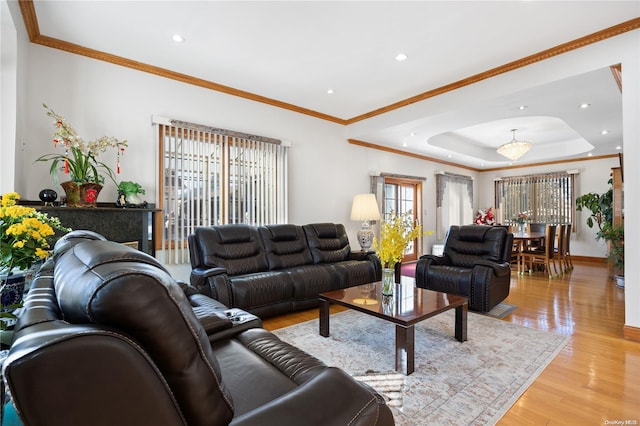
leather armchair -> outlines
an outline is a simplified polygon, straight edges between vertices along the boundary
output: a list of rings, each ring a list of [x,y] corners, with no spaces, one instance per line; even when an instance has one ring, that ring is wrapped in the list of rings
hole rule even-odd
[[[504,228],[480,225],[467,225],[465,226],[451,226],[448,231],[442,256],[426,255],[420,258],[416,267],[416,286],[431,290],[465,296],[469,298],[469,310],[488,312],[509,295],[511,270],[510,260],[514,236]]]

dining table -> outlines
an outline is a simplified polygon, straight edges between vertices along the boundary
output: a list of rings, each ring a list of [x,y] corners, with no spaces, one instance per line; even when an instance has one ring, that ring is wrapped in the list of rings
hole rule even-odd
[[[517,249],[517,265],[518,271],[516,272],[520,275],[526,273],[524,262],[524,258],[522,254],[525,249],[533,242],[539,242],[539,245],[544,245],[545,236],[546,236],[544,232],[513,232],[514,244]]]

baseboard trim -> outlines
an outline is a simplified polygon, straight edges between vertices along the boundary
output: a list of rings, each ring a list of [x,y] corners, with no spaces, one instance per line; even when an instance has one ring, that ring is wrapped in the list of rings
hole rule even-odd
[[[580,256],[572,255],[571,257],[572,261],[584,262],[589,263],[606,263],[608,258],[598,257],[584,256]]]
[[[636,327],[625,325],[623,328],[623,334],[624,338],[630,340],[640,342],[640,327]]]

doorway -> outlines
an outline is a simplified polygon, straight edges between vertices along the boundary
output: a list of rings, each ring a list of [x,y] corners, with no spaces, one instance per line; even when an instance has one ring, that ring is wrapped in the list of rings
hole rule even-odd
[[[422,193],[422,181],[411,179],[391,177],[384,177],[383,205],[383,212],[385,221],[393,213],[397,215],[408,215],[415,226],[420,224],[419,213],[421,210],[420,194]],[[418,258],[421,245],[420,237],[409,243],[403,257],[402,262],[416,261]]]

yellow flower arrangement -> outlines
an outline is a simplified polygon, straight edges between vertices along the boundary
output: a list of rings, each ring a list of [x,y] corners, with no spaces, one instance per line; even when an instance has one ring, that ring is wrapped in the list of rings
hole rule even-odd
[[[58,218],[52,218],[45,214],[37,211],[33,208],[16,204],[20,197],[17,192],[9,192],[2,196],[0,207],[0,271],[5,271],[10,274],[13,268],[24,269],[30,268],[33,263],[46,258],[49,254],[49,243],[46,238],[53,236],[56,230],[66,232],[70,230],[62,226]]]
[[[412,212],[408,212],[403,215],[397,215],[392,211],[389,218],[382,223],[379,242],[374,237],[374,248],[382,264],[383,268],[394,268],[395,265],[400,262],[409,243],[423,234],[421,224],[414,226],[411,213]],[[428,235],[433,232],[427,230],[424,235]]]

